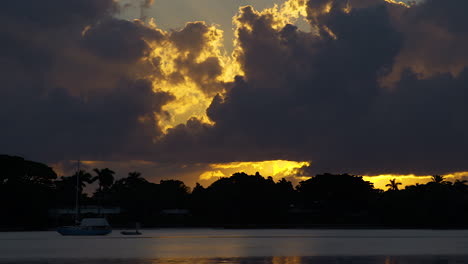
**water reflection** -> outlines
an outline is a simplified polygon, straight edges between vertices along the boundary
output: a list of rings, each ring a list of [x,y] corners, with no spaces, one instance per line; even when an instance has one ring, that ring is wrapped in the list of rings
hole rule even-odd
[[[82,258],[107,260],[108,264],[112,260],[120,260],[125,264],[140,262],[145,263],[166,263],[170,260],[174,263],[257,263],[286,264],[333,263],[345,263],[348,259],[354,263],[380,263],[384,264],[405,263],[407,258],[347,258],[343,257],[327,258],[310,258],[310,256],[322,257],[341,256],[451,256],[468,255],[468,230],[305,230],[301,229],[283,230],[170,229],[159,229],[155,230],[144,230],[144,236],[132,239],[117,232],[105,237],[64,237],[55,232],[14,232],[0,233],[0,260],[10,259],[20,263],[22,259],[36,260],[73,259],[79,264],[83,264]],[[407,263],[449,263],[453,258],[437,258],[417,258]],[[294,256],[286,257],[252,258],[264,256]]]
[[[169,258],[147,259],[59,259],[37,260],[4,260],[0,259],[0,264],[77,264],[453,264],[468,263],[468,256],[426,256],[376,257],[358,257],[354,256],[350,257],[345,256],[323,257],[302,257],[293,256],[289,257],[266,257],[244,258]]]
[[[293,257],[273,257],[271,261],[272,264],[302,264],[302,258],[297,256]]]

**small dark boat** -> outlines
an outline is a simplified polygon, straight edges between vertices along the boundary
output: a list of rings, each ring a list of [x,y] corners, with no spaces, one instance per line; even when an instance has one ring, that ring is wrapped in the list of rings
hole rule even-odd
[[[121,234],[124,235],[141,235],[142,233],[138,231],[121,231]]]
[[[139,232],[139,227],[140,227],[139,223],[136,223],[135,226],[135,231],[121,231],[121,234],[124,235],[140,235],[143,233]]]

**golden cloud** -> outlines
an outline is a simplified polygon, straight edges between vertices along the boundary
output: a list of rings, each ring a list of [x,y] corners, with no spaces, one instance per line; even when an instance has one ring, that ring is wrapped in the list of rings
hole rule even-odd
[[[392,4],[400,5],[404,7],[409,8],[410,6],[405,3],[400,1],[390,0],[383,0],[386,2]]]
[[[215,95],[218,94],[222,96],[226,93],[225,84],[232,82],[237,75],[241,76],[244,74],[241,65],[238,60],[238,56],[242,51],[236,40],[234,50],[230,55],[225,51],[223,45],[223,38],[224,32],[216,25],[210,25],[200,21],[187,23],[184,28],[174,31],[164,31],[158,28],[153,18],[146,22],[146,26],[161,33],[165,37],[163,42],[148,42],[152,49],[151,53],[144,59],[148,63],[152,64],[157,71],[143,77],[153,80],[154,92],[166,92],[173,95],[174,99],[163,106],[163,113],[155,116],[161,129],[165,134],[170,129],[180,124],[185,124],[190,118],[195,118],[207,124],[214,124],[207,116],[206,111]],[[275,30],[279,30],[287,24],[295,23],[299,17],[307,17],[306,0],[288,0],[280,6],[276,6],[258,12],[251,7],[242,7],[241,10],[250,9],[256,16],[267,17],[274,22],[270,24]],[[249,28],[249,24],[241,19],[239,14],[233,18],[237,30]]]
[[[145,59],[157,69],[152,75],[144,77],[153,80],[154,92],[166,92],[171,94],[176,98],[163,106],[163,114],[156,116],[159,126],[164,132],[180,124],[185,124],[190,118],[195,118],[207,124],[213,124],[205,113],[216,93],[225,94],[224,84],[233,80],[236,75],[242,74],[240,67],[234,58],[226,54],[223,47],[223,31],[215,25],[208,25],[204,22],[191,22],[186,24],[185,28],[173,32],[159,30],[151,18],[147,26],[162,33],[165,37],[165,41],[148,43],[152,49],[151,53]]]

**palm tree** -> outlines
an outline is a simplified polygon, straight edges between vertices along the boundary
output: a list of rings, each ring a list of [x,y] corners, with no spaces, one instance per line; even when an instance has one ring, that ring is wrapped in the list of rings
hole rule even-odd
[[[79,186],[76,187],[79,188],[79,193],[81,196],[81,194],[83,190],[86,186],[86,184],[90,184],[94,182],[92,175],[84,170],[78,170],[72,177],[73,183],[76,183],[76,177],[79,177]]]
[[[108,168],[107,168],[99,170],[99,169],[95,168],[93,171],[98,175],[93,178],[93,180],[97,180],[99,185],[99,188],[96,193],[98,197],[98,204],[99,202],[98,211],[99,216],[101,213],[101,205],[104,192],[109,190],[109,189],[112,185],[114,182],[114,176],[112,176],[116,173]]]
[[[141,177],[141,173],[136,171],[132,172],[129,172],[128,174],[128,178],[130,179],[134,179],[134,180],[138,179],[142,179],[139,177]]]
[[[396,191],[398,191],[399,190],[398,185],[402,185],[402,183],[400,182],[396,182],[396,178],[392,179],[391,179],[389,184],[386,184],[386,187],[389,187],[389,190]]]
[[[96,168],[93,171],[98,175],[93,178],[94,181],[97,180],[99,185],[99,190],[100,192],[106,190],[107,190],[111,187],[114,182],[114,176],[112,176],[116,173],[108,168],[107,168],[100,170]]]
[[[468,181],[466,180],[459,180],[457,179],[453,185],[456,190],[462,191],[466,191],[468,188],[468,184],[467,186]]]
[[[133,171],[135,172],[130,172],[128,173],[128,177],[135,178],[137,178],[141,176],[141,173],[137,171]]]
[[[444,176],[438,175],[433,175],[432,178],[432,182],[436,183],[437,184],[442,184],[446,183],[445,178],[444,180]]]

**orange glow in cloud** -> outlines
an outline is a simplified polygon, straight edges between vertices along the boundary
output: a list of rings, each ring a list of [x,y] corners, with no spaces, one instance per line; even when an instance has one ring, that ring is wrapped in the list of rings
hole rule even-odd
[[[223,84],[232,82],[236,75],[244,75],[242,68],[235,57],[242,51],[235,39],[235,48],[231,55],[226,52],[223,45],[223,38],[224,32],[216,25],[208,25],[204,22],[194,22],[186,24],[200,23],[206,26],[207,30],[203,34],[203,48],[195,53],[189,50],[180,50],[175,43],[170,40],[170,35],[177,31],[164,31],[158,28],[153,19],[149,19],[147,26],[159,31],[166,36],[166,40],[161,43],[148,43],[152,48],[152,52],[146,59],[159,68],[159,72],[152,76],[154,91],[168,92],[176,98],[162,107],[167,115],[156,116],[159,125],[165,134],[171,128],[185,123],[192,118],[196,118],[207,124],[213,124],[206,114],[206,110],[217,93],[223,96],[225,92]],[[272,26],[275,30],[279,30],[287,24],[294,24],[298,18],[307,16],[305,0],[288,0],[280,6],[275,5],[262,11],[252,11],[258,15],[263,15],[271,17],[273,21]],[[200,76],[195,80],[191,75],[191,71],[205,62],[216,60],[222,71],[215,76]],[[249,28],[248,24],[239,22],[236,15],[233,19],[237,28]],[[213,87],[214,92],[206,92],[206,87]]]
[[[206,110],[211,103],[212,97],[203,92],[201,85],[187,75],[187,69],[181,69],[177,63],[179,60],[187,60],[187,57],[193,55],[188,52],[180,51],[171,41],[166,41],[162,44],[158,43],[153,45],[153,51],[148,59],[157,63],[160,70],[160,75],[153,75],[153,86],[156,91],[167,92],[174,95],[175,99],[164,106],[163,109],[170,115],[158,117],[159,125],[165,133],[170,128],[184,123],[191,118],[194,117],[206,123],[212,123],[206,115]],[[213,57],[217,58],[222,57],[219,48],[223,32],[212,25],[205,34],[206,42],[200,54],[196,54],[193,62],[195,65],[204,61],[209,57]],[[166,36],[170,33],[165,32]]]
[[[170,94],[175,98],[161,108],[165,113],[155,117],[163,132],[180,124],[185,124],[190,118],[196,118],[207,124],[213,124],[205,113],[216,93],[225,94],[224,84],[233,81],[236,75],[242,75],[241,67],[232,56],[227,54],[223,45],[223,31],[216,25],[209,25],[204,22],[193,22],[187,23],[186,27],[192,27],[182,33],[184,29],[169,31],[160,30],[152,18],[145,22],[136,19],[136,21],[157,32],[163,36],[163,40],[155,41],[144,40],[151,47],[151,51],[142,61],[153,66],[155,70],[151,72],[140,72],[141,78],[152,80],[154,92],[165,92]],[[178,40],[171,37],[178,34],[185,40]],[[86,34],[86,27],[82,34]]]
[[[199,170],[205,166],[199,167],[199,164],[183,165],[189,166],[190,170],[178,174],[170,175],[165,175],[164,179],[182,179],[190,186],[194,186],[195,182],[199,181],[202,185],[206,186],[222,177],[228,177],[237,172],[244,172],[250,175],[254,175],[257,171],[264,177],[272,176],[275,181],[285,178],[293,182],[294,187],[300,182],[308,179],[311,177],[298,175],[298,170],[305,166],[310,166],[312,162],[302,161],[270,160],[272,161],[246,162],[240,162],[209,164],[207,169]],[[85,160],[80,162],[82,166],[81,168],[90,171],[94,168],[109,168],[113,170],[122,172],[116,176],[124,176],[130,171],[146,171],[143,176],[148,177],[155,168],[162,166],[150,161],[136,160],[124,162],[114,161],[97,161]],[[365,175],[362,179],[373,183],[376,189],[381,189],[385,191],[389,189],[386,185],[393,179],[401,183],[398,188],[403,190],[406,186],[420,184],[425,184],[432,181],[432,175],[420,175],[410,174],[406,175],[390,174],[373,176]],[[68,175],[72,175],[76,170],[77,160],[71,160],[67,162],[74,167],[64,167],[63,163],[49,165],[57,172],[59,176]],[[454,183],[457,180],[468,180],[468,172],[456,172],[442,175],[446,181]],[[152,180],[150,176],[147,180]]]
[[[392,0],[383,0],[388,3],[400,5],[408,8],[411,7],[406,4],[406,3],[398,1]]]
[[[216,180],[221,177],[228,177],[237,172],[244,172],[248,174],[252,175],[258,172],[265,177],[272,176],[276,180],[287,177],[296,177],[298,170],[299,169],[305,166],[310,166],[310,162],[304,161],[299,161],[274,160],[270,161],[250,162],[239,162],[215,164],[210,164],[210,170],[203,173],[199,176],[199,180],[212,181]],[[303,180],[300,176],[298,180]]]
[[[365,176],[362,178],[366,181],[372,182],[373,183],[375,188],[385,190],[386,190],[390,187],[386,187],[386,184],[389,184],[390,180],[394,179],[398,182],[402,183],[402,185],[399,185],[399,189],[404,189],[406,186],[418,184],[423,184],[427,183],[431,181],[431,176],[417,176],[413,174],[407,175],[392,175],[387,175],[369,176]]]
[[[408,175],[389,175],[367,176],[362,177],[364,180],[369,181],[373,183],[375,188],[386,190],[390,187],[385,187],[390,181],[392,179],[397,179],[397,182],[403,183],[398,187],[403,190],[406,186],[420,184],[425,184],[432,181],[432,175],[423,175],[419,176],[412,174]],[[455,173],[447,174],[441,176],[444,176],[445,181],[454,182],[457,180],[460,180],[468,176],[468,172],[459,172]]]
[[[206,111],[216,94],[223,96],[226,92],[224,87],[226,83],[232,82],[237,75],[243,76],[242,67],[237,58],[243,51],[235,37],[234,41],[234,51],[229,55],[224,48],[223,41],[224,32],[216,25],[208,25],[204,22],[189,22],[187,26],[198,23],[206,26],[206,31],[202,32],[203,44],[200,50],[194,53],[192,49],[182,50],[170,38],[175,33],[180,33],[183,29],[172,31],[166,31],[159,29],[153,19],[149,19],[145,26],[158,31],[165,36],[165,40],[157,43],[148,43],[153,50],[145,59],[159,70],[150,76],[144,77],[152,79],[155,92],[166,92],[173,95],[174,99],[163,106],[164,114],[155,117],[160,127],[165,134],[170,129],[180,124],[185,124],[190,118],[195,118],[206,124],[214,124],[207,115]],[[289,0],[281,4],[259,11],[249,7],[255,16],[262,17],[269,17],[272,29],[279,31],[288,24],[295,24],[298,20],[307,18],[307,0]],[[193,73],[202,68],[205,62],[215,61],[219,64],[220,70],[219,74],[205,76],[201,73]],[[241,19],[242,13],[233,17],[233,22],[236,30],[241,29],[252,29],[251,25]],[[332,7],[331,1],[320,12],[329,13]],[[329,34],[336,37],[330,29]],[[200,74],[194,78],[193,74]],[[345,9],[350,10],[349,5]]]
[[[271,24],[272,28],[276,30],[280,30],[288,24],[295,24],[300,17],[307,17],[307,4],[305,0],[289,0],[280,5],[275,4],[273,7],[264,9],[265,10],[259,11],[255,10],[252,6],[246,6],[240,7],[241,13],[243,8],[250,8],[255,16],[260,17],[262,16],[267,17],[271,20]],[[251,29],[251,25],[246,24],[238,18],[242,15],[240,14],[233,17],[233,24],[238,28],[242,28]]]
[[[155,92],[166,92],[173,95],[174,99],[162,107],[164,113],[154,117],[163,133],[180,124],[184,124],[193,117],[207,124],[214,125],[205,112],[216,94],[225,95],[225,84],[234,81],[235,75],[243,76],[242,67],[237,59],[243,52],[235,36],[234,41],[234,51],[230,54],[226,51],[223,42],[224,32],[216,25],[209,25],[204,22],[191,22],[186,25],[200,23],[206,26],[207,30],[203,32],[203,43],[201,51],[181,50],[171,39],[171,35],[182,31],[184,29],[164,31],[157,26],[154,19],[150,18],[147,22],[139,21],[150,28],[159,32],[165,36],[165,40],[157,43],[146,43],[151,46],[152,51],[145,59],[159,70],[155,73],[143,76],[148,79],[152,79]],[[308,10],[308,0],[288,0],[280,5],[276,4],[272,7],[257,11],[253,7],[249,7],[254,16],[268,18],[271,22],[272,29],[279,31],[288,24],[296,24],[314,14],[310,14],[307,12],[317,12],[317,15],[329,13],[334,8],[332,0],[327,2],[318,10]],[[219,63],[220,69],[219,74],[205,76],[201,73],[194,73],[204,67],[204,63],[212,61]],[[252,29],[252,25],[241,19],[242,11],[233,17],[234,31],[241,29],[247,30]],[[330,28],[324,28],[332,38],[338,38]],[[346,12],[351,12],[351,6],[349,4],[340,7]],[[407,6],[406,4],[392,0],[384,0],[389,3]],[[82,34],[86,34],[89,29],[85,28]],[[150,5],[151,1],[141,1]],[[318,32],[316,24],[312,26]],[[239,10],[245,10],[245,6]],[[194,78],[194,74],[200,75]],[[190,41],[186,42],[190,45]]]

